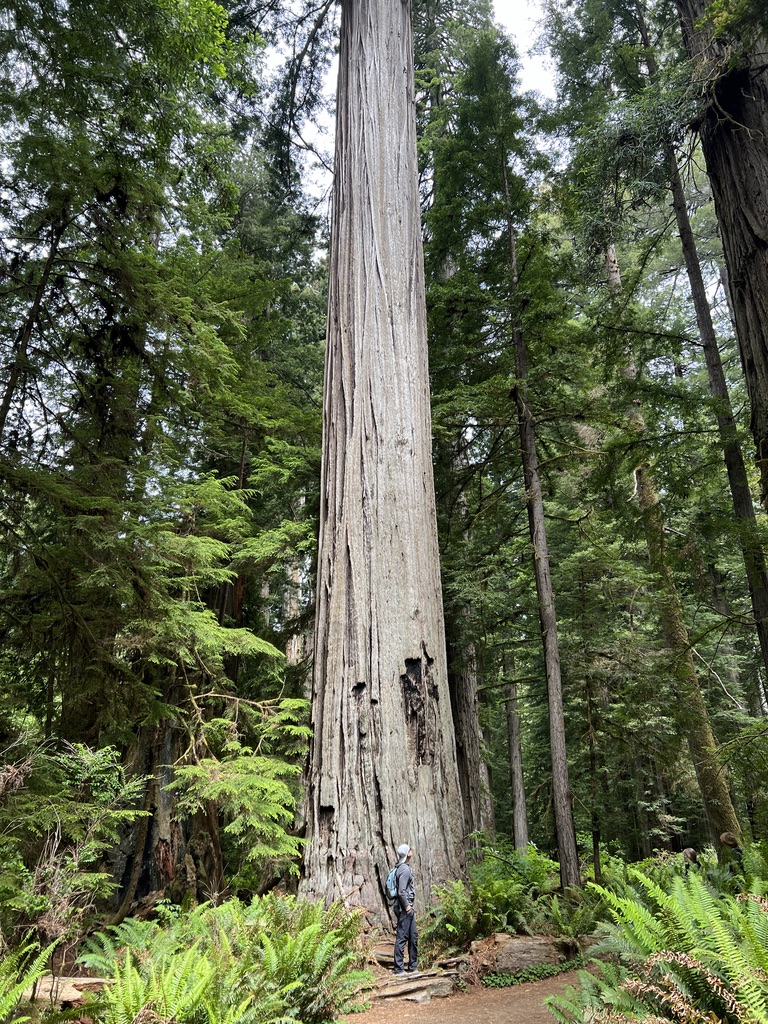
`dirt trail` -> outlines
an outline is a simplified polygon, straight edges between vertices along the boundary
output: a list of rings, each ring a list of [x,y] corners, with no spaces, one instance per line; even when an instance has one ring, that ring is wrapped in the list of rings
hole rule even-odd
[[[557,994],[577,981],[577,972],[570,972],[549,979],[498,989],[489,989],[480,985],[444,998],[435,998],[427,1003],[416,1003],[400,998],[377,999],[371,1009],[363,1013],[344,1016],[346,1024],[554,1024],[554,1019],[542,1002],[549,994]]]

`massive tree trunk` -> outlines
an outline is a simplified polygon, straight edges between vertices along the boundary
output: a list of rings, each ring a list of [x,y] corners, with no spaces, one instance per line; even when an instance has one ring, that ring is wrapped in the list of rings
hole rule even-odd
[[[431,885],[464,874],[463,821],[449,700],[433,486],[424,285],[418,193],[409,3],[392,0],[344,0],[342,11],[335,175],[332,216],[321,507],[313,691],[313,732],[307,793],[307,836],[303,891],[311,896],[365,907],[372,924],[388,920],[382,884],[398,844],[412,845],[421,906],[428,900]]]
[[[756,446],[763,504],[768,508],[768,62],[766,58],[768,40],[754,37],[748,53],[737,38],[714,39],[711,27],[701,20],[708,5],[705,0],[676,0],[688,54],[697,59],[696,78],[702,89],[705,107],[700,129],[702,148],[711,183],[731,289],[737,333],[751,405],[751,424]]]

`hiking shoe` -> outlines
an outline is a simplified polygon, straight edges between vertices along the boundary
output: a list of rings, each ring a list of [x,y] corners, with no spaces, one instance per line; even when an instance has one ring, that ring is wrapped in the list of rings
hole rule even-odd
[[[395,969],[393,973],[394,973],[395,976],[400,976],[405,975],[406,971],[403,969]]]
[[[407,969],[407,973],[413,975],[419,974],[422,972],[416,967],[410,967]]]

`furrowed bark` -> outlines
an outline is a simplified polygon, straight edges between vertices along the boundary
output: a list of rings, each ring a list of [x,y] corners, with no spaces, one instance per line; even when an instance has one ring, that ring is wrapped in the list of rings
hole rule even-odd
[[[463,814],[456,763],[448,686],[432,469],[425,298],[417,176],[410,4],[385,0],[345,0],[342,11],[324,404],[324,430],[313,692],[313,732],[307,793],[307,844],[302,889],[308,896],[365,907],[372,925],[389,920],[382,886],[396,847],[405,841],[413,847],[420,902],[427,902],[432,885],[464,875]]]

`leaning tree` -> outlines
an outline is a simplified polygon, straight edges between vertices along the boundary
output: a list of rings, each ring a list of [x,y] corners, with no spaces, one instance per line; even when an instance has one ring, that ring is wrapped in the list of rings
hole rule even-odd
[[[421,891],[463,873],[462,812],[448,690],[433,482],[424,283],[418,191],[410,0],[342,0],[324,408],[324,429],[313,692],[313,733],[307,791],[307,837],[303,889],[309,895],[365,907],[372,922],[385,920],[384,878],[397,846],[406,841],[414,848]]]

